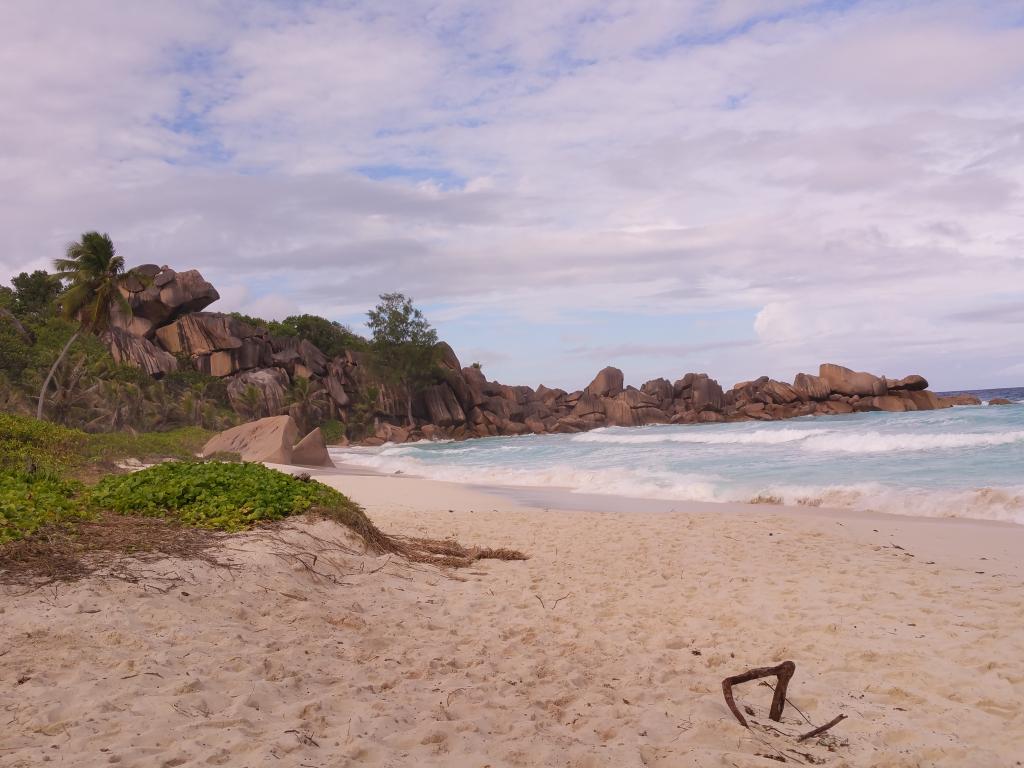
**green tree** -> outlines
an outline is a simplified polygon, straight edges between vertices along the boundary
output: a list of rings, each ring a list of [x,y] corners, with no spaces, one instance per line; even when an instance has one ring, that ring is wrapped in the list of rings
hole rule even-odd
[[[23,272],[11,279],[13,289],[10,310],[21,319],[36,321],[53,315],[53,304],[61,292],[61,284],[57,277],[43,270],[36,270],[31,273]]]
[[[408,424],[413,426],[412,403],[414,395],[433,380],[439,355],[437,349],[437,334],[420,310],[414,306],[412,300],[399,292],[380,295],[381,300],[376,307],[368,312],[368,326],[372,333],[372,348],[377,357],[383,376],[401,387],[405,393]]]
[[[366,340],[355,334],[343,324],[316,315],[304,314],[285,318],[282,322],[273,324],[288,330],[287,335],[297,336],[308,340],[318,347],[327,357],[332,358],[342,355],[347,349],[362,349],[366,347]]]
[[[130,273],[125,270],[123,257],[116,254],[114,246],[108,235],[92,231],[83,234],[80,241],[69,243],[64,258],[55,260],[56,278],[65,282],[68,288],[58,297],[65,318],[78,320],[78,327],[68,340],[50,369],[41,388],[37,405],[37,418],[42,419],[47,390],[56,372],[74,341],[83,331],[96,334],[109,329],[112,310],[117,306],[127,318],[131,316],[130,304],[120,290]]]

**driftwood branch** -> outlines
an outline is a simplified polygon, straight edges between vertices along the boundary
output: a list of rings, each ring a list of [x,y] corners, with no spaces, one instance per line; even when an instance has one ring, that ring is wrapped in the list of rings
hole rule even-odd
[[[821,734],[829,730],[843,720],[848,717],[844,714],[840,714],[824,725],[814,729],[798,737],[797,741],[802,742],[813,737]]]
[[[722,682],[723,694],[728,707],[743,727],[750,727],[737,706],[732,691],[733,686],[760,678],[774,676],[778,677],[778,683],[775,689],[769,716],[773,721],[780,721],[785,704],[787,687],[795,671],[795,663],[791,661],[785,661],[776,666],[751,669],[741,674],[726,678]]]

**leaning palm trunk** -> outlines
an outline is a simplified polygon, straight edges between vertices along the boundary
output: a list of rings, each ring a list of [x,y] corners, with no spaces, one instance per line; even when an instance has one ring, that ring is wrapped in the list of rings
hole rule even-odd
[[[70,347],[79,335],[81,331],[77,330],[71,336],[63,348],[58,357],[50,368],[40,391],[37,407],[37,419],[42,420],[46,393],[57,369],[64,359]]]

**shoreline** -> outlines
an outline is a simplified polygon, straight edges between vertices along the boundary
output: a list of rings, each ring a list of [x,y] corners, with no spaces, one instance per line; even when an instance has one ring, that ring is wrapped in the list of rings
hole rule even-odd
[[[374,472],[332,472],[327,470],[314,476],[319,480],[345,493],[366,508],[371,517],[401,502],[407,492],[424,499],[443,498],[455,510],[510,508],[535,514],[570,515],[606,515],[645,518],[702,516],[752,520],[783,519],[797,524],[819,527],[841,527],[861,544],[874,546],[888,538],[901,537],[901,546],[964,568],[988,558],[1015,565],[1014,571],[1024,575],[1024,525],[1003,521],[966,518],[916,516],[855,509],[737,502],[668,501],[599,494],[582,494],[563,488],[541,488],[463,483],[425,478],[407,474],[390,475]],[[298,467],[278,467],[284,470],[299,471]]]

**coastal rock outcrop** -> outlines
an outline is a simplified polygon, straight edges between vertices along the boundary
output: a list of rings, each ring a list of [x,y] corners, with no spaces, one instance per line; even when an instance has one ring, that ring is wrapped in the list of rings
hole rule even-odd
[[[204,446],[200,454],[204,457],[223,452],[239,454],[243,461],[266,462],[285,464],[292,463],[293,448],[299,436],[299,430],[294,420],[289,416],[272,416],[237,426],[215,435]]]
[[[329,455],[326,443],[321,431],[319,427],[312,430],[293,447],[291,463],[296,465],[316,467],[331,467],[335,466]]]
[[[219,295],[200,273],[147,265],[134,273],[125,289],[134,313],[131,318],[115,318],[114,328],[105,337],[115,359],[159,377],[176,370],[185,361],[199,372],[224,379],[231,408],[249,418],[290,413],[305,426],[313,426],[318,419],[357,420],[356,434],[371,435],[366,441],[373,444],[425,439],[578,432],[605,426],[635,426],[666,423],[685,424],[784,419],[798,416],[846,414],[863,411],[917,411],[980,403],[974,396],[940,397],[929,391],[927,379],[917,374],[891,379],[824,362],[816,375],[798,372],[791,384],[764,376],[737,384],[727,391],[706,373],[687,373],[672,383],[666,378],[651,379],[638,388],[626,385],[622,370],[608,365],[584,389],[572,392],[545,386],[513,386],[489,380],[477,364],[464,368],[451,346],[439,341],[433,381],[413,393],[411,424],[408,418],[409,399],[403,388],[377,372],[368,353],[351,349],[329,357],[309,339],[273,334],[234,315],[204,311]],[[310,434],[299,452],[310,460],[323,461],[322,434]]]
[[[832,390],[827,380],[819,376],[803,373],[799,373],[795,376],[793,384],[794,388],[803,399],[808,400],[825,400],[832,394]]]
[[[600,397],[613,397],[623,390],[624,381],[624,377],[623,373],[620,369],[609,366],[601,370],[594,379],[585,389],[585,393]]]
[[[881,378],[865,372],[857,372],[843,366],[829,363],[822,363],[819,370],[819,376],[827,382],[832,393],[850,396],[884,396],[887,392],[885,380]]]

